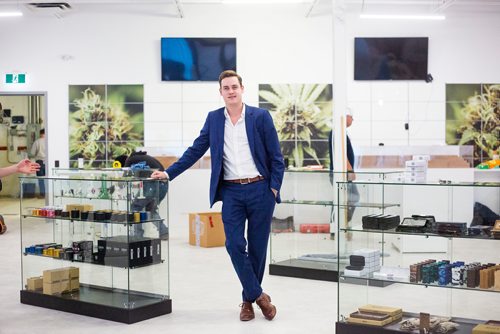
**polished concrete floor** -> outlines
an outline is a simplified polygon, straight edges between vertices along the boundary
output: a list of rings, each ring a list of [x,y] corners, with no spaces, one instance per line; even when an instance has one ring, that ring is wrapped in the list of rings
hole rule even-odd
[[[18,291],[22,288],[21,275],[21,258],[19,208],[19,201],[14,199],[1,199],[0,210],[8,225],[8,232],[0,237],[0,254],[2,254],[0,276],[0,299],[2,303],[0,334],[30,333],[39,332],[55,334],[62,333],[173,333],[177,334],[192,333],[214,334],[227,333],[269,333],[278,334],[309,333],[314,334],[333,333],[337,316],[337,283],[266,275],[264,279],[264,289],[271,295],[278,310],[276,318],[272,321],[266,321],[256,308],[257,317],[252,322],[239,322],[240,286],[224,247],[201,248],[188,245],[188,226],[186,217],[175,217],[170,224],[170,295],[173,305],[173,313],[130,325],[20,304]],[[342,314],[347,315],[363,304],[370,303],[402,307],[404,311],[423,312],[444,316],[449,315],[483,320],[499,318],[500,292],[439,288],[428,288],[403,284],[394,284],[384,288],[366,287],[350,284],[342,284],[340,309]],[[494,240],[480,241],[455,239],[448,241],[449,254],[422,253],[414,254],[400,254],[393,246],[384,262],[390,265],[414,263],[429,258],[500,263],[500,242]],[[274,246],[279,245],[280,238],[291,247],[290,252],[303,253],[299,246],[308,244],[311,235],[296,234],[297,240],[291,245],[287,240],[291,235],[274,235]],[[353,248],[361,248],[373,242],[363,237],[355,237],[352,242]],[[32,199],[32,206],[42,205],[41,200]],[[152,277],[154,281],[164,277]]]
[[[0,254],[2,254],[0,276],[0,298],[2,305],[0,328],[0,334],[31,333],[121,333],[173,333],[177,334],[190,333],[216,334],[225,333],[261,333],[286,334],[307,332],[320,334],[333,332],[336,316],[336,283],[325,282],[266,275],[264,279],[264,288],[272,297],[278,311],[276,318],[272,321],[266,321],[259,312],[253,321],[242,323],[239,319],[239,307],[241,295],[240,285],[231,265],[228,255],[223,247],[211,248],[200,248],[189,245],[187,241],[188,231],[187,223],[171,224],[170,255],[171,264],[170,269],[171,277],[170,288],[173,312],[167,315],[129,325],[21,304],[19,300],[19,291],[22,285],[21,280],[19,214],[19,202],[15,200],[1,200],[0,205],[0,212],[7,222],[8,230],[4,235],[0,235]]]

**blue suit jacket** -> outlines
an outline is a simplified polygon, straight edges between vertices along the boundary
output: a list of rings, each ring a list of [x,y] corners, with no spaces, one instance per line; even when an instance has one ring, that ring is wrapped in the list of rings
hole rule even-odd
[[[285,168],[282,154],[280,149],[279,142],[272,118],[268,111],[247,105],[245,112],[245,121],[246,129],[250,150],[258,171],[269,183],[271,188],[278,190],[277,202],[280,202],[279,192],[282,182]],[[223,158],[225,118],[224,112],[224,108],[220,108],[209,113],[200,134],[195,140],[192,146],[187,149],[178,161],[171,166],[166,171],[169,176],[170,180],[172,180],[190,167],[202,157],[210,147],[211,161],[210,200],[210,206],[221,199],[220,192],[220,185],[223,180]]]

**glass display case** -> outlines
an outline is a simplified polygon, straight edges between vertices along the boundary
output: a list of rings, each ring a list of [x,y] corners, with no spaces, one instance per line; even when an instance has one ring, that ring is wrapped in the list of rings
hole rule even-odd
[[[34,201],[21,195],[21,222],[22,274],[21,303],[28,304],[126,323],[133,323],[171,312],[169,269],[168,216],[168,182],[128,176],[122,170],[90,170],[62,169],[52,172],[53,176],[43,178],[48,190],[47,203],[42,207]],[[33,176],[21,176],[21,184],[41,179]]]
[[[345,173],[339,173],[326,170],[286,170],[280,193],[283,202],[276,206],[273,216],[270,243],[270,260],[269,271],[271,275],[275,275],[331,281],[337,281],[337,259],[335,234],[336,230],[335,219],[336,207],[334,179],[346,177]],[[397,178],[402,172],[356,172],[355,179],[381,181]],[[341,255],[340,261],[345,262],[346,258]],[[356,197],[356,193],[351,193],[351,197]]]
[[[339,234],[338,253],[347,255],[350,261],[344,265],[339,265],[338,306],[336,333],[419,333],[421,323],[425,328],[428,319],[437,326],[432,332],[471,333],[474,327],[489,320],[499,320],[500,297],[500,223],[497,219],[500,211],[500,182],[454,183],[445,180],[439,183],[415,184],[356,181],[337,183],[338,197]],[[358,188],[359,202],[350,202],[348,192],[353,185]],[[355,209],[351,220],[346,219],[351,209]]]

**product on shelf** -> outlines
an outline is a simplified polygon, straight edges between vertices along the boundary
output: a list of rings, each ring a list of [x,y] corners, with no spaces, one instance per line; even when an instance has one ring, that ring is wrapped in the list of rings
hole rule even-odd
[[[410,280],[410,269],[408,268],[392,267],[382,266],[378,272],[374,272],[373,275],[374,279],[389,280],[407,282]]]
[[[79,289],[79,267],[63,267],[65,268],[60,268],[48,270],[43,270],[43,293],[51,295],[60,294],[70,292]]]
[[[472,333],[473,334],[500,334],[500,325],[498,325],[494,323],[487,323],[485,324],[479,324],[473,328]]]
[[[427,317],[423,317],[428,325],[430,329],[429,333],[448,333],[453,331],[459,328],[459,325],[451,320],[451,318],[447,317],[441,317],[431,316],[427,321]],[[421,319],[417,318],[410,318],[400,323],[400,330],[411,331],[417,331],[421,329]]]
[[[401,320],[402,318],[403,312],[401,308],[386,306],[368,304],[358,308],[359,312],[366,312],[379,314],[388,315],[392,318],[392,322]]]
[[[121,267],[133,267],[159,263],[161,262],[161,241],[162,240],[142,237],[128,236],[116,236],[107,238],[99,239],[98,244],[97,252],[94,258],[94,262],[100,263],[106,265]]]
[[[294,221],[293,216],[290,216],[283,219],[275,218],[277,217],[272,217],[271,229],[273,233],[295,232]]]
[[[433,222],[432,225],[432,232],[438,234],[455,236],[466,235],[467,231],[467,223],[463,222]]]
[[[349,256],[350,265],[345,268],[344,273],[345,276],[351,276],[360,277],[365,276],[373,272],[380,270],[380,251],[371,249],[358,249],[353,252],[353,255]]]
[[[399,225],[400,221],[400,217],[395,215],[375,214],[377,215],[367,215],[362,217],[362,225],[363,229],[370,229],[387,230],[395,228]]]
[[[494,239],[500,239],[500,220],[496,220],[494,227],[491,229],[491,233]]]
[[[27,290],[32,291],[41,291],[43,288],[43,278],[42,276],[38,276],[36,277],[32,277],[27,279],[27,284],[26,286]]]
[[[401,223],[395,228],[397,232],[420,233],[430,232],[433,223],[435,222],[435,218],[432,216],[413,215],[410,217],[405,217]]]
[[[364,312],[358,311],[350,314],[346,321],[349,323],[366,324],[376,326],[380,326],[380,327],[384,326],[393,322],[393,318],[386,314],[380,314],[372,312]]]
[[[330,233],[330,224],[300,224],[299,229],[301,233]]]

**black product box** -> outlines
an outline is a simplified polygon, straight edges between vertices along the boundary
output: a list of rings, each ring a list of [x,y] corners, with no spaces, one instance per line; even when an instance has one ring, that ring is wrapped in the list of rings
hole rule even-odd
[[[133,267],[154,264],[161,262],[161,240],[141,237],[123,236],[116,236],[98,240],[98,250],[96,258],[97,262],[106,265],[121,267]]]
[[[395,228],[399,225],[400,221],[400,217],[392,215],[368,215],[362,217],[362,227],[365,229],[370,229],[387,230]]]
[[[396,232],[415,233],[424,233],[428,232],[432,230],[432,223],[433,223],[432,219],[425,216],[413,216],[411,217],[405,217],[401,223],[396,227]]]
[[[76,241],[72,242],[72,247],[74,252],[86,251],[90,251],[90,253],[93,249],[93,241],[91,240],[85,240],[83,241]]]
[[[465,235],[467,232],[467,223],[445,222],[433,222],[432,225],[432,229],[434,233],[446,235]]]

